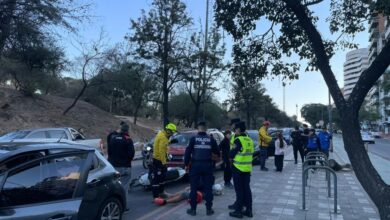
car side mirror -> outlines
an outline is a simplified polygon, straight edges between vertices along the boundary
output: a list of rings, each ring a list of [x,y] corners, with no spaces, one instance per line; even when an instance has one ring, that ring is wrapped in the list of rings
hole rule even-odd
[[[83,138],[79,133],[77,136],[76,134],[75,140],[83,140]]]

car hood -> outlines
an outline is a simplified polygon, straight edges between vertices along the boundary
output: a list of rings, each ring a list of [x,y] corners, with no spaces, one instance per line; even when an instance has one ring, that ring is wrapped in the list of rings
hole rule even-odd
[[[178,155],[184,155],[186,147],[186,146],[174,144],[175,145],[170,145],[169,148],[169,154]]]

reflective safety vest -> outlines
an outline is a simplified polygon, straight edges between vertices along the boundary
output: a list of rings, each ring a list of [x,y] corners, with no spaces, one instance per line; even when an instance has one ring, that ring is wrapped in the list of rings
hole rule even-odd
[[[251,172],[252,170],[252,165],[254,149],[254,145],[253,141],[250,137],[246,136],[238,136],[240,137],[235,138],[239,140],[242,146],[241,152],[237,153],[233,160],[233,164],[236,168],[242,172]]]

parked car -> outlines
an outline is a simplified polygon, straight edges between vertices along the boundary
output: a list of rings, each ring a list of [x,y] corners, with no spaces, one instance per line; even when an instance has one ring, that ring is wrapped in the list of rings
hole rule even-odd
[[[374,138],[382,138],[382,132],[376,131],[374,132],[373,130],[371,133],[373,137],[374,135]]]
[[[289,145],[291,144],[291,134],[293,130],[294,129],[289,128],[285,128],[281,131],[283,132],[283,136],[288,146]]]
[[[59,140],[60,143],[63,140],[67,140],[68,142],[93,147],[102,151],[104,147],[104,143],[102,139],[86,139],[85,136],[73,128],[66,127],[62,128],[48,128],[32,129],[20,130],[8,133],[0,137],[0,142],[5,142],[18,140],[23,139],[54,139]]]
[[[100,219],[121,219],[126,204],[125,191],[119,180],[120,175],[104,157],[95,149],[79,145],[59,143],[33,143],[9,142],[0,144],[0,219],[27,219],[32,220],[53,219]]]
[[[187,132],[178,133],[174,135],[171,139],[173,143],[169,145],[168,156],[167,166],[170,167],[180,167],[184,168],[184,158],[185,150],[189,143],[190,138],[196,135],[198,131],[185,131]],[[218,145],[222,141],[224,137],[223,133],[215,129],[211,129],[213,130],[208,130],[208,134],[213,136],[213,137],[216,141]],[[216,162],[216,167],[218,167],[222,165],[222,161],[219,157]]]
[[[375,139],[373,135],[369,132],[363,131],[361,131],[361,134],[363,142],[371,144],[375,144]]]

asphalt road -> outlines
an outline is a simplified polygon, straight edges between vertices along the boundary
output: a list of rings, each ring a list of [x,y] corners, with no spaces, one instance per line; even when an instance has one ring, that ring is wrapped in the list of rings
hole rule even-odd
[[[130,211],[125,213],[123,217],[124,220],[128,220],[142,219],[146,219],[145,216],[162,207],[157,206],[153,203],[152,194],[151,190],[146,190],[141,187],[132,189],[132,190],[129,194],[129,202],[128,200]],[[190,185],[185,180],[181,180],[176,182],[172,183],[166,185],[166,191],[169,193],[175,193],[183,190]],[[148,171],[142,167],[142,160],[138,161],[134,161],[132,165],[132,178],[136,178],[143,173]],[[220,182],[222,177],[223,173],[222,171],[216,171],[215,175],[216,179],[216,182]]]
[[[368,149],[369,152],[381,157],[385,159],[390,160],[390,140],[386,139],[376,139],[375,142],[375,144],[369,144]]]

